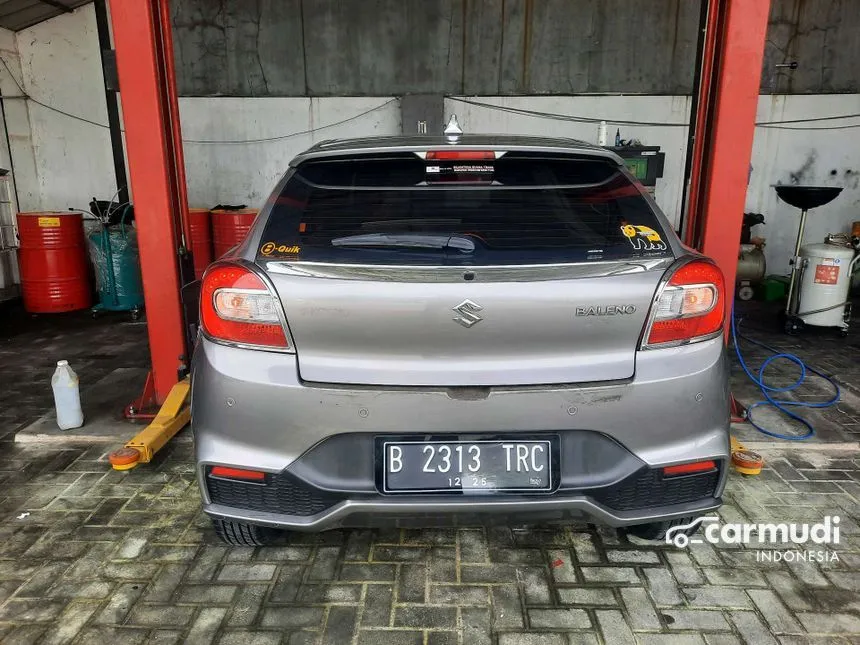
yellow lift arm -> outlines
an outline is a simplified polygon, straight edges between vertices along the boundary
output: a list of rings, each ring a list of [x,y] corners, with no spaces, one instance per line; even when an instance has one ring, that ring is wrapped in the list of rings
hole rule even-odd
[[[147,427],[126,443],[124,447],[109,454],[109,460],[115,470],[127,470],[133,468],[139,463],[147,463],[151,461],[156,452],[162,448],[170,439],[190,421],[190,407],[189,403],[190,385],[190,378],[186,378],[174,385],[155,418]]]

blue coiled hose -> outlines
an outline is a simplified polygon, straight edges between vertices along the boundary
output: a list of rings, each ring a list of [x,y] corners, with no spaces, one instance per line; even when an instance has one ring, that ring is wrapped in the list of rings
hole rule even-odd
[[[796,355],[782,352],[761,342],[738,333],[735,315],[733,314],[731,321],[732,338],[737,356],[741,366],[746,374],[761,390],[766,400],[754,403],[747,407],[747,421],[758,431],[771,437],[793,441],[805,440],[815,435],[815,429],[810,422],[788,409],[789,407],[814,408],[827,408],[837,403],[840,399],[840,388],[833,379],[812,366],[807,365]],[[835,393],[830,400],[823,402],[805,402],[773,398],[772,394],[793,391],[804,382],[808,371],[823,378],[833,386]],[[807,428],[807,433],[800,435],[790,435],[774,432],[759,425],[752,418],[752,409],[761,406],[772,406],[792,419],[797,421]],[[794,383],[784,387],[774,387],[766,384],[764,374],[767,367],[776,359],[784,359],[794,363],[800,368],[800,375]],[[742,355],[737,338],[742,338],[746,341],[766,349],[774,354],[764,361],[758,371],[758,376],[754,375],[748,367]]]

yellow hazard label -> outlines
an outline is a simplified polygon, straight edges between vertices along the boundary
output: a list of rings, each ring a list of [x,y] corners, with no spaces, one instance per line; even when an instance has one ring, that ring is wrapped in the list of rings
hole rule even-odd
[[[59,217],[48,217],[40,216],[38,219],[38,226],[44,228],[53,228],[61,226],[61,222]]]

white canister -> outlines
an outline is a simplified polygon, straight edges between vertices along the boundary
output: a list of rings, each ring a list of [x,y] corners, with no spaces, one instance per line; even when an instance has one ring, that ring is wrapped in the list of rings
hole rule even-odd
[[[601,120],[599,124],[598,131],[598,145],[604,148],[607,144],[607,125],[606,121]]]
[[[55,404],[57,423],[60,429],[65,430],[77,428],[83,425],[83,415],[80,401],[79,388],[79,379],[66,360],[59,360],[51,381]]]
[[[854,257],[854,250],[849,247],[823,243],[803,245],[799,255],[804,259],[802,276],[800,285],[798,314],[807,325],[830,327],[845,327],[844,316],[844,304],[848,299],[852,261]]]

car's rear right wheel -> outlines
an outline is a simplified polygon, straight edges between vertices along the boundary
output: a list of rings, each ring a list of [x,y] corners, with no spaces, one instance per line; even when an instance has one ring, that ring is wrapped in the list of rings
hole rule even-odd
[[[264,546],[272,544],[279,534],[277,530],[247,523],[217,518],[211,518],[215,532],[221,540],[232,546]]]
[[[627,533],[643,539],[657,541],[664,541],[667,533],[671,528],[691,523],[697,518],[694,516],[689,516],[666,521],[649,523],[629,526],[625,529]],[[691,527],[674,532],[688,536],[692,535],[698,530],[701,523],[699,521]]]

